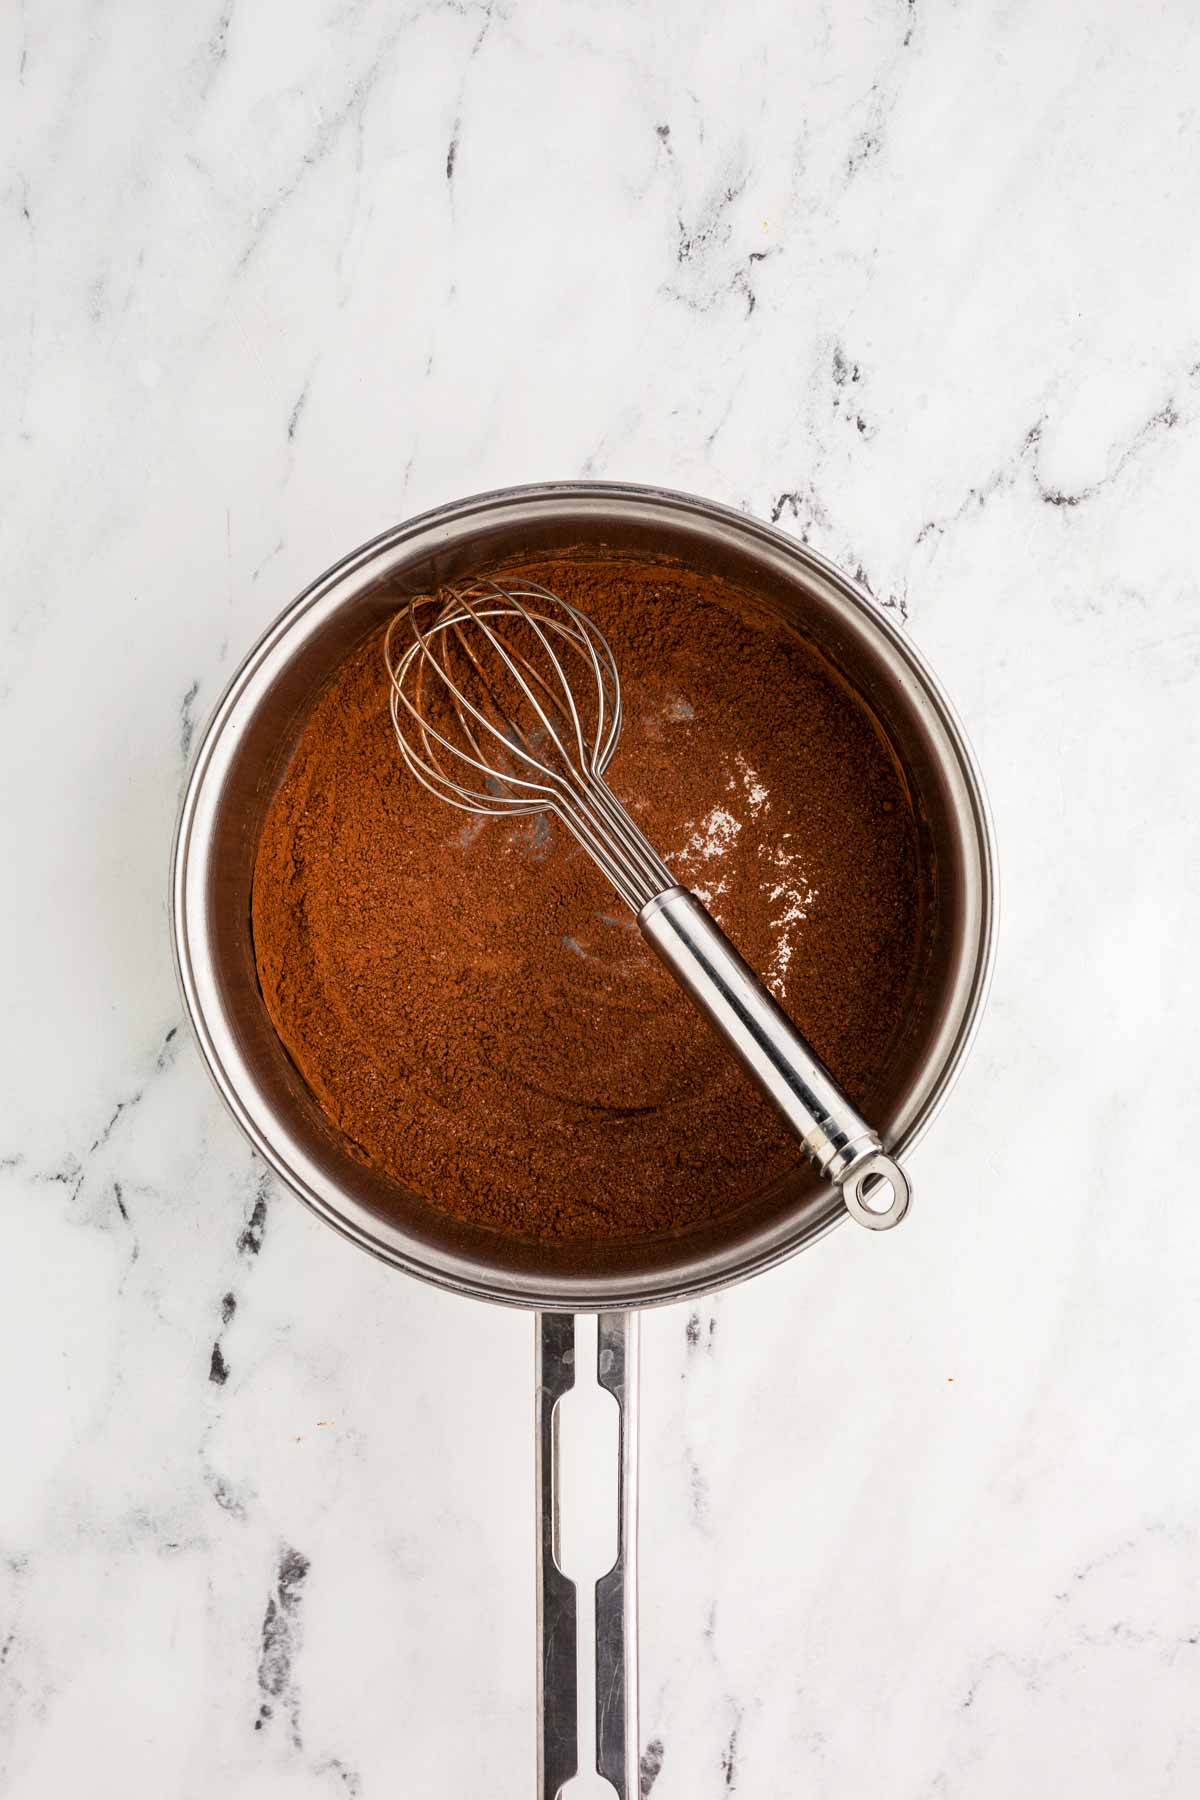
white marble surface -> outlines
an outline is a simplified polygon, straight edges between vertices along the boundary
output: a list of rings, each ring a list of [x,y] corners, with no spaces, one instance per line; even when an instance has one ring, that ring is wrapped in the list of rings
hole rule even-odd
[[[900,611],[956,698],[990,780],[1003,862],[1004,920],[993,1002],[968,1073],[914,1162],[921,1204],[892,1239],[845,1230],[794,1263],[699,1310],[664,1310],[644,1323],[643,1789],[655,1798],[1193,1796],[1200,1786],[1200,1445],[1194,1396],[1200,1213],[1183,1159],[1196,1114],[1198,589],[1200,37],[1193,7],[876,0],[871,4],[187,0],[178,6],[14,0],[0,18],[3,646],[0,683],[4,817],[0,1323],[0,1792],[20,1798],[525,1796],[533,1792],[530,1321],[423,1290],[346,1247],[264,1177],[222,1111],[181,1026],[164,916],[168,837],[193,734],[243,648],[307,579],[356,542],[426,505],[498,484],[581,473],[702,490],[806,535]]]

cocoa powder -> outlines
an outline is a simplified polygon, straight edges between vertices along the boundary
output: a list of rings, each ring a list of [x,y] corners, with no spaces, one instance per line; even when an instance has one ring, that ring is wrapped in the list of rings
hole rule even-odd
[[[538,1238],[626,1237],[682,1230],[745,1203],[801,1159],[798,1147],[643,944],[634,920],[590,862],[548,817],[484,820],[454,811],[421,789],[401,765],[389,722],[379,633],[350,654],[319,695],[267,817],[256,864],[252,928],[263,995],[277,1031],[320,1105],[357,1155],[436,1206],[483,1225]],[[608,778],[678,877],[701,895],[855,1100],[867,1110],[903,1023],[919,963],[917,833],[911,803],[892,754],[864,706],[812,647],[749,611],[733,590],[672,564],[562,560],[526,569],[598,620],[621,668],[626,725]]]

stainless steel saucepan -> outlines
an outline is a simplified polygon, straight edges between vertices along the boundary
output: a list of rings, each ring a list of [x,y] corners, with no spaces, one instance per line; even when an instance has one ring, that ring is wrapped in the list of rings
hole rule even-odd
[[[596,1589],[597,1767],[625,1800],[638,1793],[636,1646],[636,1446],[637,1308],[696,1296],[747,1278],[812,1244],[847,1215],[842,1197],[809,1167],[801,1167],[722,1221],[648,1243],[534,1243],[475,1227],[441,1213],[350,1156],[276,1038],[260,992],[252,943],[250,898],[255,855],[265,814],[323,681],[345,654],[392,614],[401,598],[518,558],[602,551],[673,559],[730,581],[822,651],[869,706],[900,761],[915,802],[925,866],[935,872],[923,904],[923,965],[909,1016],[870,1113],[891,1152],[906,1152],[931,1123],[966,1053],[984,1001],[995,933],[995,851],[982,787],[960,725],[923,659],[892,621],[826,559],[760,522],[693,496],[618,484],[563,482],[499,491],[443,507],[387,532],[340,561],[296,599],[253,647],[225,690],[199,745],[182,804],[172,861],[172,922],[177,969],[188,1015],[217,1089],[254,1147],[304,1202],[345,1236],[397,1268],[460,1294],[535,1310],[539,1543],[539,1797],[554,1800],[577,1766],[577,1594],[558,1562],[556,1404],[575,1381],[575,1313],[599,1313],[597,1378],[621,1406],[618,1559]]]

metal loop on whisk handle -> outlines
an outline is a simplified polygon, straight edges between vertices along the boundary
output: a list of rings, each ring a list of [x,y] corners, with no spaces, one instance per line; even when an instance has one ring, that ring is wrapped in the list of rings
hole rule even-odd
[[[884,1150],[880,1138],[863,1120],[750,965],[743,958],[696,896],[681,886],[671,887],[648,902],[637,915],[638,925],[649,944],[733,1052],[761,1092],[773,1104],[827,1179],[839,1186],[848,1211],[860,1224],[875,1231],[898,1225],[908,1211],[912,1188],[902,1169]]]

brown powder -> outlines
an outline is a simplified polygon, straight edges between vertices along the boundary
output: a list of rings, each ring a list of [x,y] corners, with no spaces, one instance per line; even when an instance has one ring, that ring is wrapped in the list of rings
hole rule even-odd
[[[360,1156],[435,1205],[481,1224],[540,1238],[635,1236],[685,1228],[747,1201],[801,1159],[796,1145],[643,943],[633,918],[588,860],[547,817],[485,820],[454,811],[425,792],[403,769],[391,732],[379,634],[352,653],[322,691],[267,818],[254,876],[253,927],[262,991],[277,1031],[323,1109]],[[595,618],[613,646],[622,678],[626,724],[608,779],[681,881],[698,891],[855,1100],[866,1108],[901,1026],[918,964],[917,835],[909,798],[891,755],[863,706],[813,649],[744,610],[731,590],[672,565],[560,561],[527,570]]]

